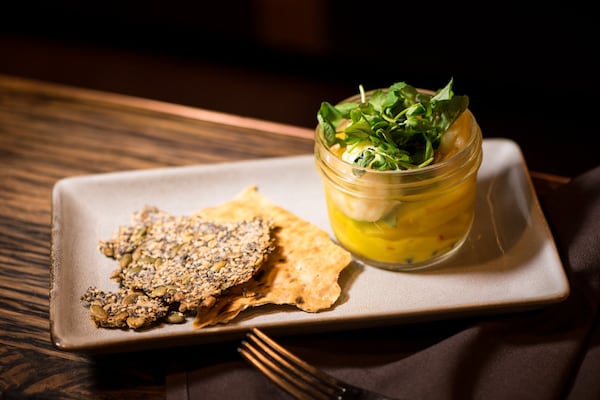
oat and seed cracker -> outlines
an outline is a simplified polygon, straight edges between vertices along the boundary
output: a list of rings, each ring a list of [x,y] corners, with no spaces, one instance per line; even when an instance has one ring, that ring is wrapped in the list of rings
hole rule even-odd
[[[151,206],[147,206],[132,215],[132,223],[127,226],[122,226],[110,241],[100,241],[99,248],[102,253],[119,261],[119,268],[110,276],[119,282],[122,287],[142,292],[169,305],[177,305],[180,312],[193,311],[201,304],[214,301],[224,290],[248,281],[261,267],[273,247],[270,222],[263,218],[259,218],[221,223],[210,221],[198,216],[175,216]]]

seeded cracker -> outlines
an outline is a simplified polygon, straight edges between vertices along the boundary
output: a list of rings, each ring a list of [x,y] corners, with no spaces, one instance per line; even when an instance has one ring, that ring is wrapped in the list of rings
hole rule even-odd
[[[154,207],[147,206],[142,210],[133,214],[131,225],[121,226],[113,238],[107,241],[100,241],[99,248],[102,253],[117,260],[120,267],[110,276],[120,284],[121,290],[117,293],[104,293],[90,287],[81,299],[90,309],[90,316],[97,326],[122,328],[124,320],[129,328],[145,327],[166,316],[169,309],[183,313],[193,311],[202,304],[212,304],[224,290],[248,281],[261,267],[264,261],[273,248],[270,223],[265,219],[257,218],[221,223],[212,222],[197,216],[173,216]],[[138,300],[142,305],[135,314],[124,302],[131,297],[131,292],[142,294]],[[104,309],[106,316],[98,309],[98,305]]]

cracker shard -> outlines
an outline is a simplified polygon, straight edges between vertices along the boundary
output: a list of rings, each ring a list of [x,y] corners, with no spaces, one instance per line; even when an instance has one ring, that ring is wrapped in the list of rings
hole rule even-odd
[[[109,328],[138,329],[150,326],[167,316],[169,311],[169,307],[159,300],[151,298],[142,292],[130,291],[124,288],[119,289],[117,292],[108,292],[99,290],[95,287],[89,287],[82,297],[82,300],[86,306],[90,308],[90,317],[93,323],[98,327]]]
[[[342,293],[338,282],[339,274],[352,260],[350,253],[333,242],[326,231],[283,208],[278,206],[259,193],[255,185],[247,188],[235,198],[218,206],[201,210],[194,214],[208,220],[223,222],[255,218],[269,218],[273,223],[276,246],[260,272],[247,282],[233,287],[218,298],[213,305],[199,307],[194,322],[195,329],[230,321],[246,308],[269,304],[289,304],[307,312],[316,312],[332,307]]]

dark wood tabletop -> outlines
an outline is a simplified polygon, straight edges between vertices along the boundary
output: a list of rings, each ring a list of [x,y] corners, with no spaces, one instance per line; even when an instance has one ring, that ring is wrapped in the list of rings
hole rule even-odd
[[[164,398],[167,368],[180,357],[190,357],[190,353],[171,349],[100,356],[64,352],[54,347],[50,335],[49,295],[52,210],[51,193],[55,183],[62,178],[80,175],[171,166],[183,166],[281,156],[308,154],[313,152],[312,131],[308,129],[149,100],[76,88],[0,75],[0,398],[105,399]],[[539,196],[566,182],[568,178],[531,172]],[[200,364],[204,350],[200,349],[191,356],[198,356]]]

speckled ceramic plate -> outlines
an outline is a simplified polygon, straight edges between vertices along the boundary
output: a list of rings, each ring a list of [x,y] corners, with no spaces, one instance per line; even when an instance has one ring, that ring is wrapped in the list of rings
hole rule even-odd
[[[532,186],[521,151],[514,142],[504,139],[485,139],[483,145],[484,160],[479,173],[475,222],[469,239],[456,255],[436,269],[418,272],[394,272],[352,263],[339,278],[344,292],[334,308],[313,315],[288,307],[267,306],[245,311],[229,324],[196,330],[192,326],[192,319],[182,325],[164,325],[142,332],[96,329],[89,319],[88,312],[79,299],[91,284],[105,290],[116,290],[116,283],[108,278],[115,262],[101,255],[97,247],[98,240],[110,238],[119,225],[128,225],[130,215],[148,203],[173,214],[188,214],[203,207],[216,205],[233,197],[247,186],[256,184],[261,192],[280,205],[330,232],[321,184],[312,155],[197,166],[132,171],[66,178],[57,182],[53,190],[52,251],[50,299],[51,334],[54,345],[61,350],[91,353],[207,343],[235,339],[254,326],[284,333],[310,332],[413,322],[495,312],[512,312],[559,302],[569,295],[569,286],[550,231]]]

